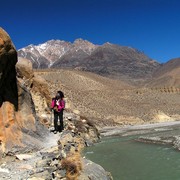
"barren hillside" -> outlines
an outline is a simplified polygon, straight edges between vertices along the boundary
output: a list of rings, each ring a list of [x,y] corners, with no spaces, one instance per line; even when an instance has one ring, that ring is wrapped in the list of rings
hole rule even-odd
[[[115,123],[122,124],[138,124],[148,122],[154,122],[175,120],[179,120],[179,112],[180,102],[179,89],[174,92],[169,92],[150,89],[145,88],[143,89],[138,89],[118,80],[114,80],[103,77],[92,73],[79,71],[69,70],[57,70],[46,70],[36,71],[37,74],[43,77],[47,80],[53,96],[58,89],[64,91],[66,98],[66,107],[72,109],[74,112],[87,117],[92,117],[96,121],[98,125],[111,125]]]
[[[175,88],[180,88],[180,58],[176,58],[169,61],[163,65],[158,69],[154,73],[152,81],[151,80],[148,84],[148,86],[153,87],[157,87],[161,88],[163,87],[177,89]]]

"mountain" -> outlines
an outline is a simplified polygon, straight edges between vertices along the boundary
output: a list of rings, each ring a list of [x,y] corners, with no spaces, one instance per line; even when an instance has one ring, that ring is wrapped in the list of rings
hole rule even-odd
[[[19,50],[17,55],[20,57],[26,58],[32,61],[33,67],[38,69],[51,68],[65,68],[76,69],[93,72],[100,75],[117,79],[119,79],[131,82],[141,81],[145,79],[150,78],[152,74],[160,65],[159,63],[153,60],[138,50],[130,47],[115,45],[110,43],[106,43],[102,45],[95,45],[88,41],[81,39],[76,39],[73,43],[57,40],[51,40],[37,46],[33,45],[28,46]]]
[[[176,59],[172,59],[166,63],[161,66],[154,72],[152,80],[148,83],[148,86],[155,87],[174,88],[180,88],[180,58],[174,58]]]
[[[57,40],[52,40],[38,46],[33,46],[19,50],[19,56],[23,55],[36,57],[36,59],[32,60],[34,67],[38,68],[35,72],[35,74],[47,80],[52,97],[57,90],[62,90],[65,94],[67,111],[69,108],[81,116],[91,118],[95,121],[98,126],[114,125],[114,123],[123,124],[139,124],[149,122],[159,122],[179,119],[179,89],[170,93],[165,89],[162,91],[156,88],[159,83],[156,83],[156,80],[170,73],[174,74],[174,77],[178,77],[178,72],[175,68],[179,66],[179,61],[175,60],[171,61],[166,64],[162,65],[148,57],[143,53],[134,48],[116,45],[110,43],[106,43],[102,45],[95,45],[87,41],[79,39],[73,43]],[[132,86],[136,84],[140,85],[141,81],[145,82],[148,87]],[[44,58],[43,62],[40,60]]]
[[[33,68],[48,68],[52,67],[55,62],[60,61],[64,55],[69,55],[70,57],[68,58],[72,59],[77,56],[78,57],[83,57],[91,54],[91,53],[96,47],[96,46],[89,42],[81,39],[76,39],[72,45],[72,43],[59,40],[51,40],[44,43],[36,46],[34,45],[30,45],[26,47],[19,50],[18,52],[18,56],[21,57],[31,60],[33,64]],[[71,63],[69,61],[65,63],[67,64]]]

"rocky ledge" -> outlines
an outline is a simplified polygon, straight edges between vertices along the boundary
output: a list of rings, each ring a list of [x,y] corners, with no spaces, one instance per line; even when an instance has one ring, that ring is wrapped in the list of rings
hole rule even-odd
[[[54,134],[52,131],[46,138],[44,146],[41,150],[35,152],[31,151],[31,152],[25,154],[15,153],[9,151],[0,161],[0,173],[2,179],[12,179],[17,180],[21,179],[36,180],[50,180],[54,179],[85,180],[96,179],[109,180],[113,178],[110,173],[105,171],[101,166],[89,160],[84,157],[82,151],[85,146],[89,146],[94,143],[99,141],[99,134],[95,126],[88,120],[69,112],[65,112],[65,130],[61,133]],[[51,127],[48,128],[51,130]]]

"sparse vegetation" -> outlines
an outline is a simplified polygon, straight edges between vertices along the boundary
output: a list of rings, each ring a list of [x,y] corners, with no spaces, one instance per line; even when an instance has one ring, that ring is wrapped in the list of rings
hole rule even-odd
[[[36,73],[44,77],[48,82],[52,95],[58,90],[60,89],[65,92],[67,108],[75,112],[75,111],[80,112],[81,118],[86,120],[90,119],[90,124],[92,119],[94,119],[94,124],[100,126],[106,126],[130,124],[138,124],[151,121],[155,116],[156,109],[157,109],[173,118],[173,115],[179,114],[179,101],[180,103],[179,94],[180,90],[176,87],[172,86],[168,87],[163,86],[154,88],[150,87],[142,88],[133,87],[123,82],[118,80],[114,80],[97,75],[92,73],[72,70],[64,70],[60,69],[55,71],[51,71],[50,68],[47,72],[44,70]]]
[[[77,180],[77,179],[79,175],[81,170],[82,170],[82,166],[81,157],[79,153],[80,152],[76,152],[72,154],[71,154],[66,158],[61,161],[61,164],[62,168],[66,170],[66,176],[67,180]]]

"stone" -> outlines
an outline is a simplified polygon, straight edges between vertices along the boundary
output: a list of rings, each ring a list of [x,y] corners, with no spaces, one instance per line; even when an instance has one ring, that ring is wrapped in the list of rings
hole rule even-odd
[[[44,159],[42,160],[38,160],[40,161],[36,162],[36,167],[44,167],[48,166],[49,160],[48,159]]]
[[[38,177],[35,177],[31,178],[26,179],[28,180],[46,180],[43,178]]]
[[[4,168],[0,168],[0,172],[3,173],[9,173],[9,170]]]
[[[40,124],[37,117],[34,104],[31,93],[28,89],[31,83],[29,84],[24,83],[25,79],[33,77],[31,66],[24,61],[21,63],[21,67],[24,67],[18,69],[18,73],[16,72],[17,54],[16,50],[8,34],[0,27],[0,155],[1,157],[9,152],[13,153],[20,150],[22,151],[29,151],[42,148],[42,139],[48,132],[45,127]]]
[[[32,65],[31,61],[28,60],[23,58],[18,58],[18,63],[17,61],[16,67],[17,77],[23,80],[23,83],[21,84],[26,84],[26,86],[31,86],[33,77],[34,77],[33,68],[32,70]]]
[[[32,96],[33,101],[35,105],[35,109],[38,116],[39,117],[42,119],[42,115],[46,114],[50,111],[49,107],[50,107],[51,100],[50,91],[49,93],[47,82],[41,77],[35,74],[33,70],[31,61],[30,61],[27,59],[19,57],[16,66],[17,76],[18,80],[24,88],[24,85],[30,92]],[[46,124],[46,122],[44,123],[43,119],[41,122],[42,124]],[[50,117],[46,118],[48,117],[45,118],[46,120]]]
[[[28,154],[17,154],[15,155],[19,160],[23,161],[21,160],[26,160],[31,158],[35,156]]]
[[[82,159],[83,163],[83,169],[80,176],[78,178],[82,180],[85,180],[89,178],[89,179],[94,180],[98,179],[105,180],[111,180],[113,179],[110,173],[105,171],[104,168],[103,168],[99,165],[91,161],[86,159]]]
[[[0,81],[0,152],[4,152],[7,148],[12,146],[14,138],[17,138],[16,143],[20,144],[21,132],[19,131],[19,127],[16,126],[16,117],[15,112],[18,111],[18,90],[17,86],[16,73],[15,66],[17,62],[17,53],[13,44],[8,34],[1,28],[0,29]],[[17,132],[15,137],[13,132]]]
[[[33,174],[32,177],[33,178],[37,178],[35,180],[51,180],[52,179],[52,175],[46,170],[43,171],[38,173]],[[29,179],[30,179],[30,178],[29,177]],[[41,179],[39,179],[39,178],[40,178]]]
[[[17,62],[17,52],[8,34],[1,28],[0,29],[0,74],[1,76],[0,81],[0,106],[2,106],[2,103],[7,101],[14,105],[15,109],[18,110],[18,95],[16,79],[16,73],[15,66]]]

